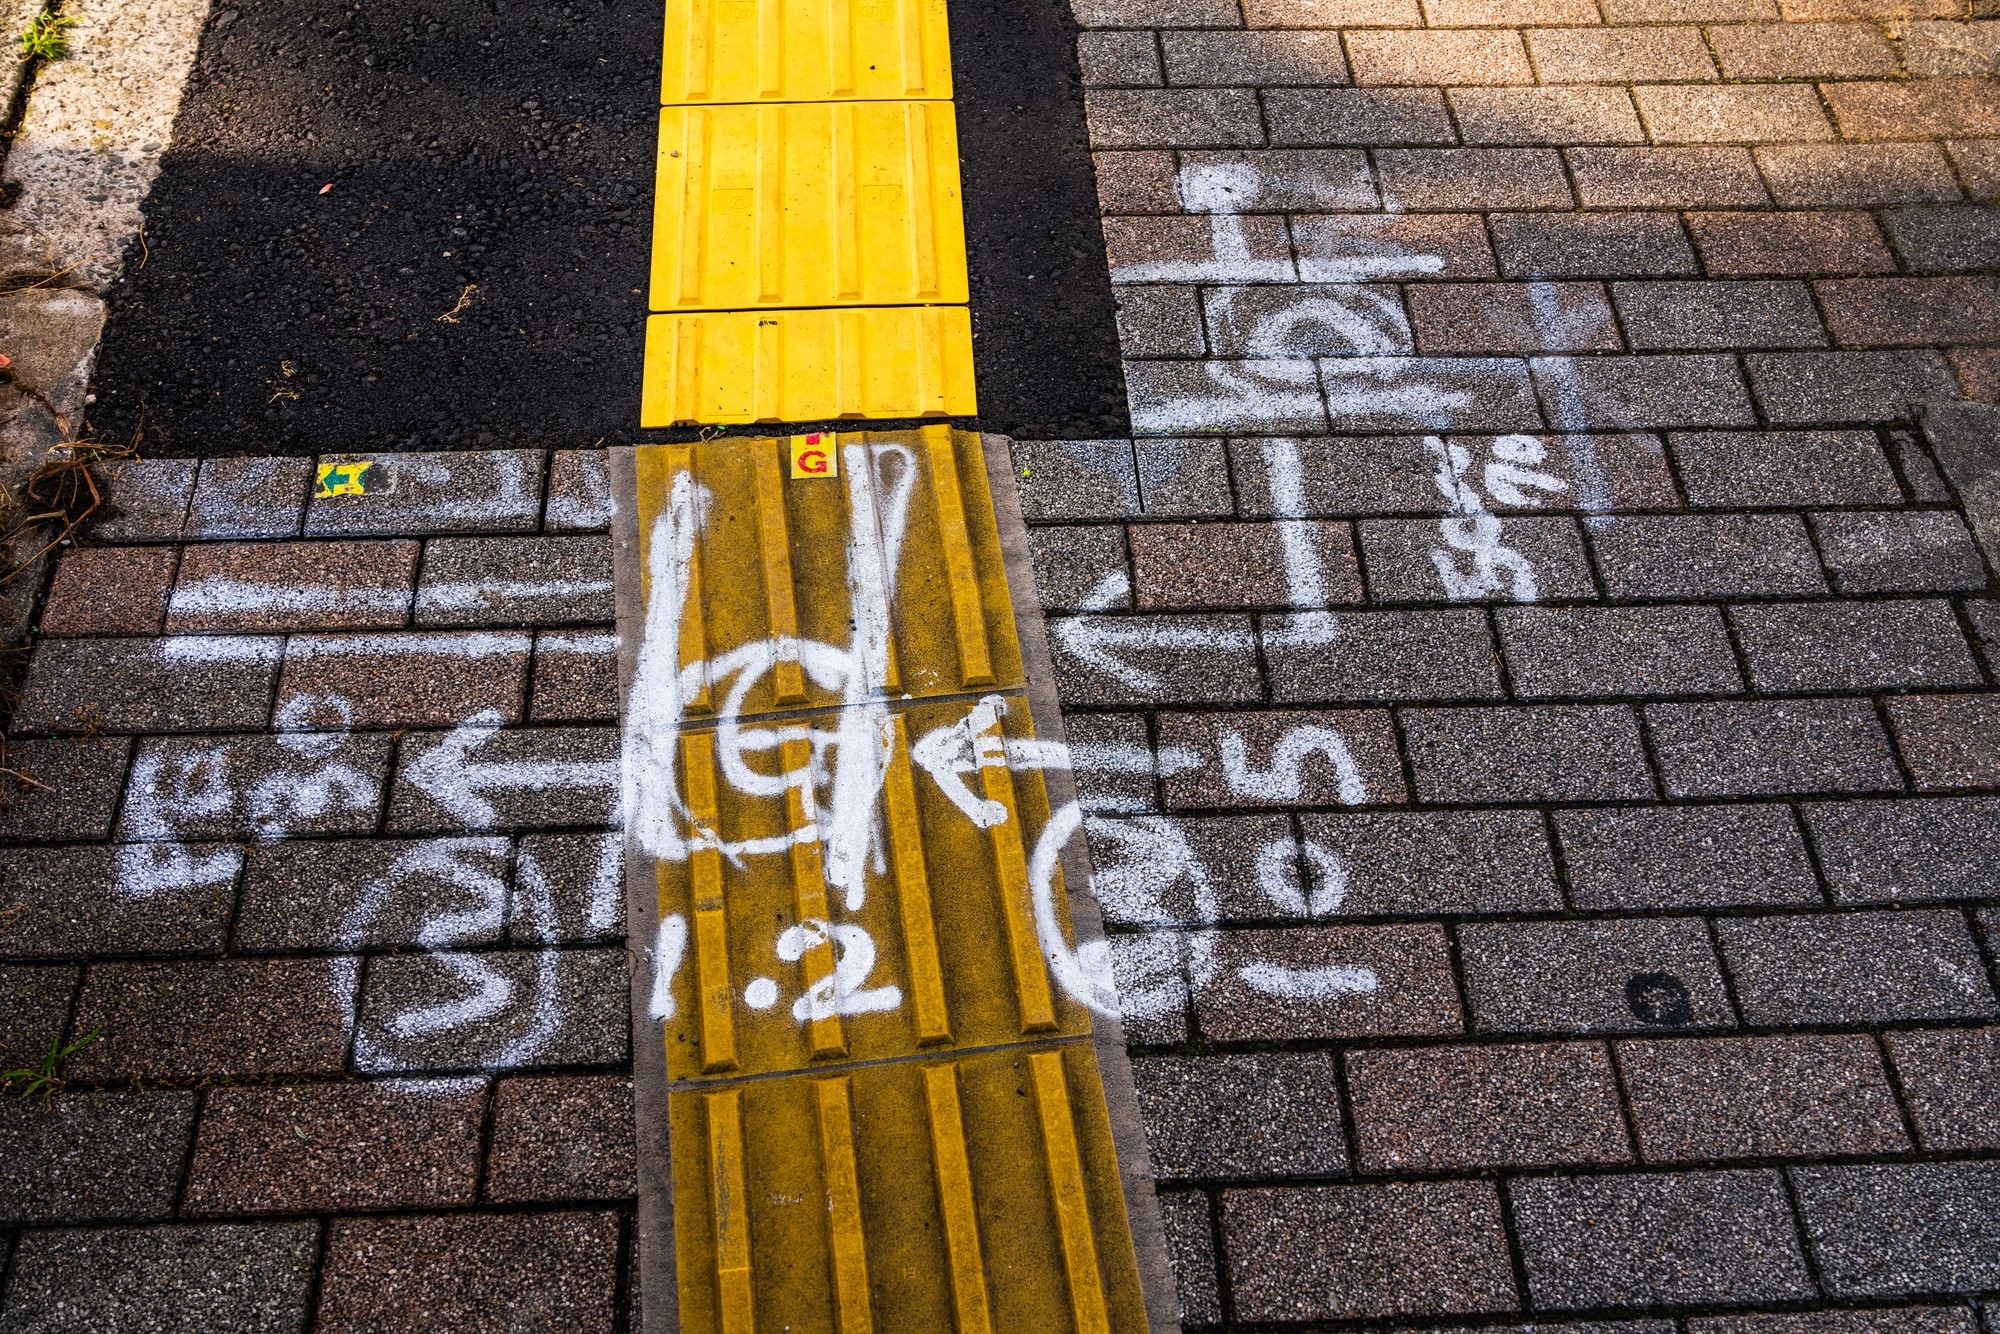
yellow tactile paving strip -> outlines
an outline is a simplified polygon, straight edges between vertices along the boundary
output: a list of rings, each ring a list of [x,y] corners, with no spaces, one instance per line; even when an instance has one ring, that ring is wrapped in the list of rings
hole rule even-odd
[[[669,0],[664,51],[642,426],[969,415],[975,412],[965,242],[945,11],[940,0]]]
[[[654,868],[671,1000],[664,1028],[680,1327],[691,1334],[768,1331],[1136,1334],[1148,1325],[1088,1009],[1051,961],[1073,939],[1060,874],[1042,843],[1052,820],[1040,766],[1056,760],[1035,741],[998,532],[978,437],[941,428],[814,440],[834,461],[830,473],[795,475],[786,440],[718,441],[635,450],[645,641],[631,706],[673,723],[652,762],[672,769],[671,813]]]

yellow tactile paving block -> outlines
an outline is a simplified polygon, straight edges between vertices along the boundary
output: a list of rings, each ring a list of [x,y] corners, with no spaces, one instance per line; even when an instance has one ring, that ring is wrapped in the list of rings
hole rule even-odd
[[[963,417],[977,414],[970,318],[965,306],[717,313],[652,316],[648,322],[640,425],[648,428],[697,423],[732,424],[877,418]]]
[[[686,952],[672,979],[673,1015],[664,1028],[669,1078],[681,1080],[756,1074],[1088,1033],[1088,1012],[1053,981],[1041,945],[1044,929],[1070,936],[1061,872],[1035,874],[1034,854],[1050,817],[1039,771],[1008,768],[1032,744],[1025,698],[990,696],[984,700],[799,715],[681,734],[676,775],[694,845],[685,859],[658,863],[660,917],[685,923]]]
[[[666,13],[661,102],[665,105],[889,99],[946,99],[953,95],[945,0],[669,0]]]
[[[1103,1094],[1090,1045],[1072,1041],[1052,1048],[1018,1048],[955,1060],[914,1060],[822,1074],[801,1074],[675,1093],[670,1098],[681,1328],[689,1334],[750,1334],[754,1330],[815,1334],[909,1331],[967,1334],[1140,1334],[1147,1326]]]
[[[668,107],[661,111],[653,238],[650,308],[655,311],[798,308],[966,302],[968,287],[954,115],[949,102],[902,101],[760,106]]]
[[[790,478],[790,441],[778,438],[718,439],[686,445],[640,447],[636,459],[644,595],[651,601],[658,542],[684,541],[678,569],[687,589],[677,624],[679,709],[692,719],[837,705],[851,698],[899,699],[1017,689],[1026,681],[979,436],[938,426],[893,433],[828,433],[839,470],[831,476]]]

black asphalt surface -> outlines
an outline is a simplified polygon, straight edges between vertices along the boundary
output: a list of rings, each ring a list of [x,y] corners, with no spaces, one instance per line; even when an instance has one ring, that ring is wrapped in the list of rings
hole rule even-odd
[[[147,214],[146,246],[113,296],[89,425],[102,436],[160,454],[311,452],[338,449],[612,444],[672,435],[637,431],[656,126],[661,0],[271,0],[218,11],[210,23]],[[983,428],[1024,436],[1119,435],[1128,429],[1068,17],[1060,0],[968,0],[952,12]]]

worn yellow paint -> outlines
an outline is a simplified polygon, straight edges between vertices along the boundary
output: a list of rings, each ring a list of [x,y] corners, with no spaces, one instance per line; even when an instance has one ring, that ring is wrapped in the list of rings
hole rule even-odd
[[[661,112],[652,255],[651,310],[672,311],[965,302],[967,279],[954,117],[950,103],[912,101],[664,108]]]
[[[641,426],[831,420],[842,418],[913,418],[975,415],[977,411],[969,311],[956,305],[656,315],[648,319],[641,415]]]
[[[372,459],[363,461],[320,463],[317,468],[317,487],[314,498],[322,499],[348,495],[366,495],[364,475],[372,465]]]
[[[838,477],[838,433],[809,433],[790,438],[789,447],[792,480]]]
[[[818,102],[846,99],[938,99],[952,96],[945,0],[669,0],[666,13],[661,100],[663,104]]]
[[[690,961],[670,978],[671,1017],[664,1021],[681,1328],[689,1334],[872,1334],[878,1330],[1141,1334],[1147,1323],[1088,1011],[1053,983],[1041,951],[1026,857],[1052,818],[1040,771],[1006,764],[1033,735],[997,528],[978,437],[936,426],[920,432],[842,434],[839,484],[791,486],[779,479],[791,445],[776,438],[638,450],[640,564],[650,600],[655,523],[672,495],[699,495],[703,512],[684,609],[681,661],[689,669],[767,641],[788,599],[794,635],[846,648],[856,632],[848,561],[858,525],[878,525],[889,495],[908,510],[896,568],[888,640],[869,689],[871,742],[842,761],[880,764],[877,831],[860,894],[850,900],[827,884],[826,788],[816,780],[747,789],[720,777],[718,730],[763,734],[730,761],[797,775],[852,717],[842,696],[804,672],[803,699],[786,702],[766,671],[750,689],[688,669],[677,780],[694,835],[687,858],[656,864],[660,912],[690,921]],[[965,792],[1006,817],[982,828],[910,757],[913,740],[965,724],[974,705],[993,711],[993,724],[966,739],[979,762]],[[896,987],[896,1005],[823,1015],[809,1000],[840,976],[843,928],[865,931],[875,955],[839,994]],[[1067,935],[1067,901],[1058,872],[1048,906]],[[773,855],[722,855],[715,843],[770,848]],[[695,693],[730,718],[690,708]]]

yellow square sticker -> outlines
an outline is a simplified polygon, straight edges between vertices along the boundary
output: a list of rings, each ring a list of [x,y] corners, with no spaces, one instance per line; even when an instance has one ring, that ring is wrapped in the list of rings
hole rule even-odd
[[[837,446],[837,433],[810,433],[790,438],[790,475],[792,479],[831,477],[838,475]]]
[[[318,487],[314,498],[327,498],[345,495],[367,495],[363,475],[372,465],[372,459],[357,462],[337,463],[323,463],[318,466],[317,474]]]

